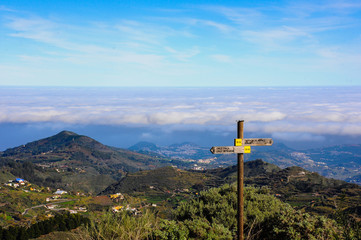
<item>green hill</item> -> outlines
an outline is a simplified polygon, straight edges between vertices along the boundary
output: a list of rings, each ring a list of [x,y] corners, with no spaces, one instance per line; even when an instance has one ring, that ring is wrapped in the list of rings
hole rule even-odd
[[[244,176],[247,177],[251,177],[258,176],[266,174],[270,174],[276,172],[280,172],[281,168],[273,164],[271,164],[259,159],[257,159],[257,160],[245,162],[244,165]],[[232,182],[236,181],[237,173],[237,165],[232,165],[234,166],[223,168],[209,169],[202,172],[214,175],[215,175],[226,180],[226,182]]]
[[[54,136],[29,143],[28,144],[6,150],[2,154],[3,158],[19,161],[29,161],[35,163],[55,163],[60,162],[68,164],[79,162],[86,166],[91,165],[97,166],[109,172],[116,171],[120,169],[127,171],[136,171],[140,169],[145,169],[154,168],[153,164],[159,164],[159,158],[151,158],[145,155],[132,152],[128,150],[115,148],[106,146],[98,142],[91,138],[67,131],[63,131]]]
[[[272,164],[259,160],[245,162],[244,167],[245,178],[244,182],[246,186],[263,187],[269,188],[272,193],[283,201],[287,202],[296,207],[311,212],[315,212],[325,214],[331,214],[338,210],[343,210],[349,207],[354,207],[358,206],[361,199],[361,187],[355,184],[348,183],[344,181],[327,178],[299,167],[290,167],[282,169]],[[119,192],[124,192],[135,196],[153,199],[155,195],[159,201],[172,197],[182,199],[180,196],[186,197],[196,193],[201,190],[216,186],[220,186],[225,183],[232,183],[236,181],[237,175],[237,166],[231,166],[226,168],[221,168],[202,171],[188,171],[171,168],[164,168],[134,173],[130,173],[124,178],[109,187],[100,194],[109,194]],[[184,192],[185,188],[189,192]]]
[[[94,192],[98,192],[102,190],[107,186],[121,177],[127,172],[134,172],[140,170],[153,169],[160,166],[170,165],[169,161],[162,158],[145,155],[127,150],[110,147],[104,145],[91,138],[67,131],[62,131],[57,135],[36,141],[17,147],[8,149],[0,154],[0,162],[4,169],[19,177],[27,178],[28,180],[42,185],[46,184],[67,189],[77,189]],[[29,162],[34,165],[31,170],[35,174],[29,174],[25,171],[21,171],[22,163]],[[37,179],[28,179],[29,178],[39,178]]]
[[[218,186],[223,183],[223,180],[216,176],[211,174],[206,174],[199,172],[181,170],[173,167],[164,167],[153,170],[141,171],[134,173],[130,173],[125,177],[116,183],[111,185],[99,194],[101,195],[110,194],[118,192],[130,194],[134,196],[142,196],[154,201],[158,201],[166,199],[171,196],[181,196],[183,197],[192,195],[192,192],[211,187]]]

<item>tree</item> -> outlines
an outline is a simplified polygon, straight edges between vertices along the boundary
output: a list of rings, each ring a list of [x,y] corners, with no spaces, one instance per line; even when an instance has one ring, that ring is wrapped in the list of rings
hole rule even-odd
[[[361,239],[361,222],[355,219],[355,217],[346,210],[346,213],[345,211],[341,212],[337,212],[334,217],[339,224],[341,225],[342,229],[342,236],[347,240],[352,240]]]
[[[29,236],[32,238],[36,238],[40,236],[41,236],[42,232],[41,234],[39,227],[37,223],[34,224],[30,226]]]
[[[20,227],[17,234],[17,238],[15,239],[20,240],[28,240],[29,238],[29,237],[28,233],[24,227]]]
[[[17,234],[17,228],[10,226],[9,228],[3,231],[3,234],[2,239],[7,240],[16,240]]]

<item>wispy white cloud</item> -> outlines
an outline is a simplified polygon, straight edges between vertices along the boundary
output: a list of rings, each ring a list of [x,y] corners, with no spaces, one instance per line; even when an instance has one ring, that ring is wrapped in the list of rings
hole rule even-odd
[[[200,6],[200,8],[206,11],[211,11],[224,16],[230,21],[239,25],[253,25],[263,19],[263,14],[261,10],[256,8],[247,8],[233,7],[210,5],[202,5],[204,6]]]
[[[17,12],[17,11],[11,8],[7,7],[3,5],[0,5],[0,11],[9,12]]]
[[[233,26],[212,20],[208,20],[193,18],[184,18],[178,20],[185,24],[199,26],[204,26],[211,27],[223,33],[229,33],[233,31],[235,31],[234,30]]]
[[[123,20],[116,25],[115,28],[117,30],[124,36],[120,36],[122,37],[126,36],[126,38],[133,40],[137,42],[144,42],[157,45],[161,44],[164,37],[170,33],[165,30],[166,29],[161,29],[160,26],[153,26],[139,22],[135,21]]]
[[[232,60],[231,56],[222,54],[217,54],[209,56],[214,60],[220,62],[227,63],[231,63],[232,61]]]
[[[99,45],[88,40],[86,44],[82,43],[78,43],[66,37],[68,34],[63,34],[58,23],[42,18],[19,18],[13,17],[9,19],[7,26],[16,32],[9,34],[14,37],[25,38],[51,45],[61,49],[66,50],[66,52],[56,51],[50,55],[47,51],[45,56],[40,52],[39,55],[21,55],[19,56],[21,60],[34,62],[44,62],[49,63],[49,60],[68,62],[79,64],[88,65],[92,63],[107,62],[118,64],[125,63],[134,63],[152,67],[161,66],[166,63],[162,55],[149,52],[141,52],[122,49],[116,51],[111,47],[106,47],[106,45]],[[123,34],[128,34],[126,38],[145,39],[149,42],[155,43],[159,43],[157,39],[155,38],[156,34],[150,35],[143,34],[141,31],[134,30],[137,28],[137,23],[133,22],[127,22],[128,25],[134,25],[133,31],[129,26],[123,29]],[[129,37],[131,31],[133,32],[133,36]],[[84,32],[86,29],[82,29]]]
[[[308,1],[300,2],[291,2],[282,10],[286,10],[290,12],[290,14],[295,14],[298,16],[308,16],[314,13],[332,13],[333,15],[340,14],[347,15],[351,13],[359,11],[361,9],[361,5],[359,1],[355,0],[340,0],[330,1],[324,0],[326,1],[320,1],[316,2],[312,1],[306,2]]]
[[[170,47],[166,46],[165,49],[167,52],[171,53],[173,57],[181,61],[186,61],[186,60],[199,54],[200,52],[199,48],[198,47],[194,47],[191,49],[190,49],[183,51],[176,50]]]
[[[263,49],[275,51],[278,51],[283,49],[290,50],[290,46],[295,47],[292,43],[301,39],[305,39],[307,42],[307,39],[312,40],[312,35],[300,29],[295,28],[293,27],[283,26],[275,29],[257,30],[248,30],[241,32],[242,37],[246,40],[252,43],[259,45]]]
[[[7,20],[6,26],[15,32],[9,34],[10,36],[30,39],[41,42],[47,43],[66,48],[65,42],[59,36],[54,34],[59,26],[55,23],[46,19],[38,17],[32,17],[28,18],[20,17],[8,17]]]

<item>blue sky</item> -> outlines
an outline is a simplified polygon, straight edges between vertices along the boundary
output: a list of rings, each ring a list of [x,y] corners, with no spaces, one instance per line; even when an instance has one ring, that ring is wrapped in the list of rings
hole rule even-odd
[[[1,0],[0,5],[0,86],[210,86],[361,86],[361,1],[176,1],[94,1],[69,1]]]
[[[69,1],[1,0],[0,8],[0,133],[0,150],[49,136],[65,129],[96,138],[107,144],[122,147],[144,140],[162,144],[194,141],[201,145],[233,143],[236,120],[245,119],[248,137],[272,137],[277,142],[294,143],[292,147],[310,147],[346,143],[361,143],[360,107],[361,91],[361,2],[352,0],[318,1]]]

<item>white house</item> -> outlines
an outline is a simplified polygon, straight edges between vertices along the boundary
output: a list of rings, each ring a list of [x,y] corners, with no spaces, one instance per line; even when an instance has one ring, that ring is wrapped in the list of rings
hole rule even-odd
[[[58,195],[67,194],[67,191],[62,190],[58,189],[57,190],[57,191],[52,194]]]

